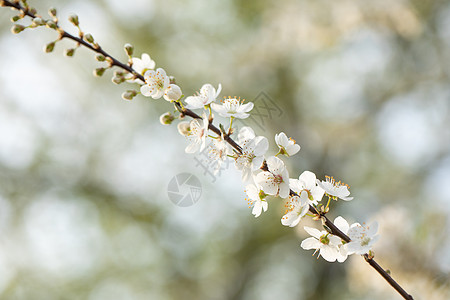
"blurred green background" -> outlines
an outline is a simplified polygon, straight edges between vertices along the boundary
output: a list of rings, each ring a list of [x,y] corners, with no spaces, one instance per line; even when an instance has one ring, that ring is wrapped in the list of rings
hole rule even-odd
[[[98,64],[91,52],[80,48],[72,59],[62,56],[63,49],[74,46],[69,40],[57,44],[54,54],[44,54],[42,48],[57,37],[54,32],[41,28],[11,35],[9,19],[14,13],[2,7],[0,19],[0,299],[401,299],[358,255],[341,264],[318,260],[298,246],[306,236],[302,225],[319,226],[304,220],[295,230],[280,225],[284,204],[274,199],[269,202],[269,211],[255,220],[247,206],[239,174],[232,165],[213,180],[184,149],[186,142],[177,132],[176,126],[160,126],[159,115],[173,108],[165,101],[139,97],[128,103],[119,96],[128,87],[112,85],[109,72],[103,78],[93,78],[92,71]],[[286,160],[292,179],[308,169],[320,176],[332,175],[350,185],[355,201],[333,203],[330,219],[342,214],[349,222],[379,222],[381,238],[374,248],[377,259],[415,299],[449,299],[450,245],[450,1],[355,1],[266,1],[221,0],[201,1],[117,1],[29,1],[43,16],[51,5],[57,7],[64,29],[76,33],[66,20],[69,13],[78,13],[83,31],[92,33],[105,50],[125,61],[122,46],[128,42],[135,46],[135,54],[147,53],[170,74],[175,76],[185,95],[194,94],[204,83],[223,84],[222,96],[240,96],[252,102],[263,91],[282,113],[265,118],[262,126],[254,126],[257,134],[268,136],[274,154],[273,134],[284,131],[303,147],[299,154]],[[168,200],[167,185],[180,172],[191,172],[203,182],[201,200],[191,207],[178,207]]]

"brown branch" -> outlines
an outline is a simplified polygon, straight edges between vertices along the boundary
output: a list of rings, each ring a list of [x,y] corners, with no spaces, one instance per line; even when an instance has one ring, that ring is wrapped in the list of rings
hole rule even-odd
[[[144,82],[145,82],[145,78],[128,65],[121,62],[106,52],[99,46],[95,45],[94,46],[79,37],[74,36],[57,26],[56,30],[60,32],[60,37],[70,39],[89,49],[106,57],[109,57],[111,66],[116,66],[128,72]],[[408,300],[413,300],[413,297],[406,292],[374,259],[367,254],[362,255],[367,263],[377,271],[402,297]],[[319,212],[314,206],[310,205],[309,210],[312,214],[319,215],[323,221],[324,219],[324,225],[328,227],[332,234],[337,236],[347,243],[352,240],[338,228],[326,217],[325,213]],[[24,7],[17,1],[0,0],[0,6],[5,6],[14,8],[22,12],[26,15],[32,18],[36,18],[37,16],[30,12],[28,8]],[[182,106],[180,102],[176,101],[174,104],[178,111],[184,116],[188,116],[195,119],[201,119],[201,117],[193,111]],[[242,154],[242,147],[238,144],[228,135],[224,135],[224,139],[239,153]],[[222,135],[221,130],[210,122],[208,128],[215,133],[220,136]],[[298,196],[294,191],[290,190],[290,195]],[[267,170],[267,165],[264,164],[265,168],[263,169]]]

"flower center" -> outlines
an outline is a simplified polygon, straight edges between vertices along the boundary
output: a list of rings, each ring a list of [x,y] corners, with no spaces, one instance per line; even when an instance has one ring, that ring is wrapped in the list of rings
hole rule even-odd
[[[328,237],[328,234],[326,234],[322,235],[319,239],[319,241],[323,244],[328,245],[330,241]]]
[[[277,184],[281,184],[283,181],[283,179],[281,175],[275,175],[274,178],[274,182]]]
[[[361,246],[367,246],[369,243],[371,239],[368,237],[363,237],[363,239],[361,241]]]

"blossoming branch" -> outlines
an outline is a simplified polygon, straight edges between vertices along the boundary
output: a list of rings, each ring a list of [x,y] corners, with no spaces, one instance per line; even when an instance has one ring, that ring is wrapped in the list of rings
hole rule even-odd
[[[203,84],[197,93],[185,97],[180,86],[176,84],[174,77],[169,76],[163,68],[156,68],[156,62],[145,52],[140,58],[134,56],[134,48],[129,44],[124,45],[124,49],[128,59],[126,63],[121,62],[103,50],[92,35],[81,30],[78,16],[74,15],[69,16],[69,20],[78,30],[78,36],[71,35],[60,27],[56,9],[49,9],[49,19],[44,18],[24,0],[9,1],[0,0],[0,6],[9,7],[19,13],[10,19],[14,24],[11,31],[16,34],[28,29],[44,26],[56,31],[59,38],[43,47],[45,52],[53,52],[56,43],[63,39],[69,39],[75,42],[75,47],[65,50],[65,56],[73,56],[77,48],[83,46],[95,52],[97,61],[107,64],[94,70],[94,75],[101,76],[108,70],[115,68],[112,79],[113,83],[118,84],[126,83],[135,87],[122,93],[123,100],[131,100],[138,95],[158,99],[163,99],[173,104],[178,114],[167,112],[160,117],[161,124],[168,125],[178,121],[177,128],[179,133],[186,138],[185,153],[195,153],[205,149],[209,139],[213,141],[209,147],[210,159],[217,161],[218,169],[226,160],[234,160],[236,168],[241,171],[243,184],[254,216],[258,217],[269,208],[269,202],[280,200],[285,202],[286,211],[281,220],[282,225],[290,227],[298,226],[303,218],[308,217],[320,222],[321,229],[304,226],[304,230],[312,236],[302,241],[300,247],[306,250],[313,250],[315,254],[329,262],[344,262],[350,254],[360,255],[405,299],[414,299],[374,260],[373,245],[378,239],[376,222],[367,226],[356,223],[350,225],[343,217],[339,216],[332,221],[326,216],[330,212],[332,201],[351,201],[349,186],[328,176],[323,180],[318,179],[312,171],[305,170],[298,177],[290,175],[282,158],[296,155],[300,150],[300,146],[283,132],[275,135],[274,139],[279,151],[273,154],[268,154],[269,138],[257,135],[253,129],[247,126],[237,132],[232,120],[248,118],[254,106],[252,102],[247,102],[235,96],[219,99],[222,88],[221,83],[216,86],[209,83]],[[224,124],[214,125],[216,114],[227,120]],[[26,17],[31,18],[31,23],[27,26],[15,23]],[[193,119],[185,121],[186,116]]]

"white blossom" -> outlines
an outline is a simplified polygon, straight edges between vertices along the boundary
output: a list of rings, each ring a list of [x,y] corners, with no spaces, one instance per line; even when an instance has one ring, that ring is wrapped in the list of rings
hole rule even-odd
[[[241,143],[242,153],[237,156],[235,164],[237,169],[242,171],[242,179],[244,183],[248,183],[252,181],[253,172],[257,170],[261,167],[264,160],[264,154],[267,152],[269,145],[267,138],[260,136],[251,139],[245,140]]]
[[[210,147],[209,156],[211,160],[216,161],[216,164],[214,174],[217,174],[220,170],[223,163],[228,159],[229,159],[228,155],[232,153],[231,152],[229,146],[227,142],[221,138],[217,139],[215,139]]]
[[[256,136],[252,128],[247,126],[245,126],[241,128],[238,134],[238,136],[237,140],[238,144],[243,144],[246,140],[250,140],[256,137]]]
[[[132,66],[135,71],[141,75],[144,75],[147,71],[152,70],[155,68],[155,62],[151,59],[149,55],[145,53],[143,53],[140,58],[133,57],[132,60]]]
[[[168,101],[176,101],[180,99],[182,95],[182,93],[181,89],[178,85],[174,84],[169,84],[164,93],[164,99]]]
[[[359,223],[355,223],[351,225],[348,231],[348,235],[352,241],[347,244],[347,248],[350,253],[355,253],[361,255],[369,252],[374,244],[380,236],[376,235],[378,228],[378,223],[374,222],[369,226],[363,227]]]
[[[236,118],[243,119],[247,118],[249,116],[248,112],[252,110],[254,105],[252,102],[246,103],[247,104],[243,104],[236,98],[229,98],[224,100],[222,105],[221,105],[214,103],[211,104],[211,108],[217,112],[223,117],[232,117]]]
[[[155,71],[151,70],[147,71],[144,75],[145,80],[145,84],[141,86],[140,90],[142,95],[156,99],[161,98],[164,94],[166,90],[169,85],[169,79],[164,69],[159,68]]]
[[[305,250],[315,249],[316,250],[313,255],[319,251],[319,257],[322,256],[326,261],[331,262],[336,261],[339,256],[339,252],[338,245],[342,242],[340,238],[329,233],[323,230],[321,231],[312,227],[304,226],[305,231],[307,231],[312,237],[307,238],[301,242],[301,247]]]
[[[282,160],[274,156],[272,156],[267,159],[267,166],[269,171],[264,171],[257,174],[255,178],[255,181],[260,188],[267,194],[272,195],[278,195],[282,198],[285,198],[289,196],[290,189],[289,188],[289,175],[287,169]]]
[[[329,176],[326,176],[326,180],[325,181],[321,181],[317,180],[317,184],[323,189],[324,189],[326,194],[335,199],[339,198],[346,201],[349,201],[353,199],[353,197],[349,197],[350,194],[349,187],[345,184],[340,181],[336,182],[334,178]]]
[[[300,146],[296,143],[294,139],[288,138],[284,132],[275,135],[275,141],[279,148],[279,153],[283,155],[291,156],[295,154],[300,150]]]
[[[206,146],[206,137],[208,133],[208,129],[209,121],[204,113],[201,123],[196,119],[191,120],[190,125],[190,129],[188,133],[187,137],[190,143],[185,149],[185,153],[194,153],[198,151],[202,151]]]
[[[188,136],[190,131],[190,122],[185,121],[181,121],[183,122],[178,123],[177,128],[178,132],[182,135],[184,136]]]
[[[299,223],[301,219],[309,210],[308,192],[304,190],[300,194],[300,196],[294,196],[290,197],[290,200],[286,206],[288,210],[286,214],[282,217],[281,222],[284,226],[295,227]]]
[[[316,175],[309,171],[304,171],[299,177],[299,179],[290,179],[289,182],[290,189],[299,194],[305,189],[308,193],[308,200],[309,204],[316,205],[322,198],[325,192],[321,187],[317,185],[316,179]]]
[[[249,203],[249,205],[253,206],[252,213],[255,217],[261,216],[260,215],[262,211],[267,211],[268,207],[268,203],[264,198],[266,197],[265,193],[252,184],[245,186],[245,191],[247,195],[249,198],[247,199]]]
[[[220,94],[222,87],[220,83],[216,92],[216,89],[210,84],[204,84],[200,90],[200,92],[195,96],[190,96],[185,99],[186,103],[187,103],[186,107],[190,109],[196,109],[201,108],[215,101],[219,94]]]

